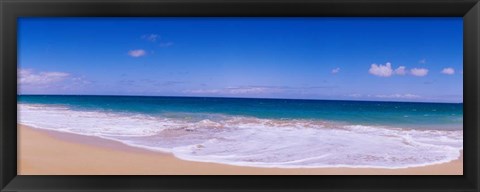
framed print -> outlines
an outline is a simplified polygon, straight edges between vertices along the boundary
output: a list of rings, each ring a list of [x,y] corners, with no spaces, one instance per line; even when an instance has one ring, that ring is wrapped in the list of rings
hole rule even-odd
[[[1,143],[1,191],[43,191],[48,190],[83,191],[108,190],[114,191],[215,190],[304,190],[335,191],[354,190],[432,191],[449,190],[478,191],[478,87],[479,5],[477,1],[306,1],[302,2],[284,1],[241,2],[237,1],[41,1],[7,1],[1,1],[2,18]]]

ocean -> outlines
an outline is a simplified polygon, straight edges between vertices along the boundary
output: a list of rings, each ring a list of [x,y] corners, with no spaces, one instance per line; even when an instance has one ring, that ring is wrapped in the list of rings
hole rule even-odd
[[[18,123],[37,128],[100,137],[106,139],[118,141],[128,145],[144,149],[171,153],[181,159],[193,161],[210,162],[244,166],[292,168],[346,167],[398,168],[413,167],[447,162],[458,158],[463,147],[463,104],[437,103],[353,101],[276,99],[226,98],[188,97],[111,96],[69,96],[23,95],[18,97]]]

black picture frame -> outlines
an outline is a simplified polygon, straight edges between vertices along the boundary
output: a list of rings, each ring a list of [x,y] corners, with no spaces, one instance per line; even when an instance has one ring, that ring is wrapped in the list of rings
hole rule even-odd
[[[299,0],[259,0],[255,1],[247,0],[123,0],[112,1],[99,0],[0,0],[0,56],[1,60],[0,73],[0,191],[278,191],[473,191],[480,191],[479,183],[480,165],[479,97],[480,55],[480,4],[478,0]],[[265,17],[289,16],[296,17],[316,16],[391,17],[449,17],[454,16],[463,17],[464,23],[464,175],[460,176],[287,176],[33,176],[17,175],[17,22],[17,17],[51,17],[71,16],[80,17],[113,17],[194,16],[202,17],[235,16],[250,17],[254,16]]]

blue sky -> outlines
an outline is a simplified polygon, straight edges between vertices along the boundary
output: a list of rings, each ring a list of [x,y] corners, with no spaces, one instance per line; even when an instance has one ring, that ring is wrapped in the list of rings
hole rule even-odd
[[[463,43],[462,18],[21,18],[18,23],[19,81],[20,94],[130,95],[193,96],[324,99],[437,102],[462,102],[463,84]]]

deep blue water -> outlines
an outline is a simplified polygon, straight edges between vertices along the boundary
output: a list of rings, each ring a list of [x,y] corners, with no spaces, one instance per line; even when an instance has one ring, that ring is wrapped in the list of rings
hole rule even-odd
[[[19,103],[34,104],[63,105],[75,110],[88,110],[112,112],[133,113],[152,115],[164,115],[172,113],[237,115],[261,118],[284,119],[309,119],[335,121],[358,124],[371,125],[400,126],[412,128],[432,127],[434,128],[461,129],[463,124],[463,104],[435,103],[397,102],[351,101],[317,100],[270,99],[191,97],[161,97],[139,96],[61,96],[23,95],[18,97]]]

